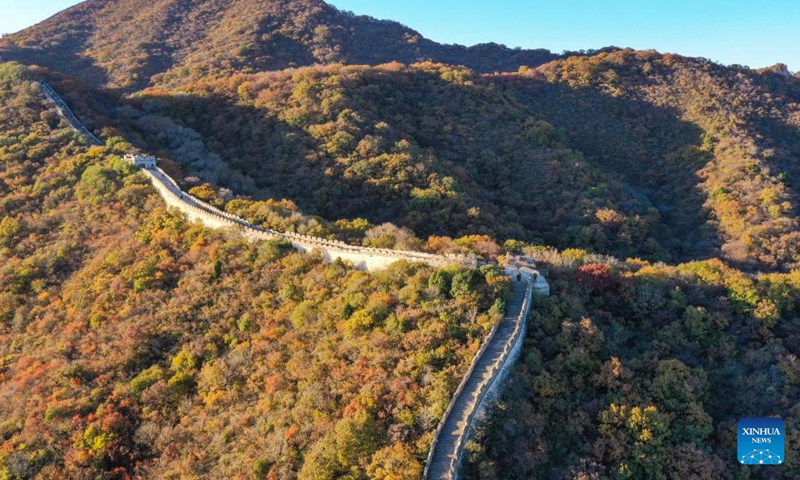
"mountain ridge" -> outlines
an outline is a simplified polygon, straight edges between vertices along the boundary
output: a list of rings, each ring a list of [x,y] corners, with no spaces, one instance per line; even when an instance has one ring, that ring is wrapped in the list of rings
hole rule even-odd
[[[25,30],[6,36],[0,55],[19,61],[38,61],[42,66],[57,67],[67,74],[84,79],[95,85],[127,89],[145,87],[171,70],[204,69],[203,76],[214,70],[227,72],[282,69],[292,67],[334,63],[374,65],[394,61],[406,63],[429,61],[451,64],[462,64],[479,72],[510,71],[525,65],[537,65],[560,57],[544,49],[531,50],[513,49],[491,43],[469,47],[439,44],[423,37],[417,32],[396,22],[371,18],[342,11],[320,0],[259,0],[252,2],[242,0],[190,2],[179,0],[157,0],[143,4],[129,0],[103,1],[88,0]],[[59,53],[53,57],[41,54],[43,49]],[[87,59],[95,67],[85,72]],[[210,56],[206,65],[198,56]]]
[[[319,255],[296,255],[285,242],[248,242],[233,232],[211,230],[166,207],[150,183],[121,157],[138,149],[159,156],[159,166],[193,197],[257,226],[375,248],[472,254],[502,264],[505,252],[529,256],[547,270],[553,296],[537,299],[520,357],[500,402],[474,436],[463,477],[488,480],[521,478],[774,478],[776,470],[740,470],[731,434],[738,419],[763,411],[800,425],[800,188],[800,80],[779,67],[755,70],[670,54],[621,48],[553,58],[484,58],[475,50],[438,48],[397,25],[350,17],[318,1],[96,0],[0,43],[0,470],[1,478],[213,478],[394,480],[421,477],[434,430],[481,340],[501,318],[510,283],[498,266],[438,269],[400,261],[379,272],[359,272],[341,261],[323,265]],[[92,145],[61,118],[35,82],[50,83],[103,145]],[[790,455],[782,468],[788,477],[800,475],[797,460]]]
[[[393,222],[423,235],[488,235],[660,260],[687,260],[720,256],[746,269],[789,268],[797,263],[799,167],[797,163],[798,79],[779,66],[758,71],[675,55],[615,48],[565,58],[505,49],[500,59],[477,58],[481,46],[470,49],[435,44],[396,23],[354,16],[316,0],[203,1],[153,0],[140,8],[131,0],[108,2],[89,0],[7,40],[2,55],[44,65],[53,71],[128,95],[124,115],[113,113],[121,107],[109,105],[107,115],[123,137],[149,139],[141,146],[162,152],[205,180],[242,193],[289,199],[311,214],[336,222],[359,217],[374,223]],[[416,61],[442,51],[441,63]],[[564,168],[573,157],[586,171]],[[202,145],[197,154],[187,155],[187,145]],[[527,66],[513,55],[534,55]]]

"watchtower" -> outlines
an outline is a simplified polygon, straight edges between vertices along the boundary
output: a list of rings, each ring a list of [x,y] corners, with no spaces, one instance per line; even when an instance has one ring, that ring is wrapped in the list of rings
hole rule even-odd
[[[157,164],[156,157],[149,155],[129,154],[124,155],[124,159],[135,166],[140,167],[147,169],[155,169]]]
[[[537,295],[549,296],[550,292],[549,284],[543,274],[537,267],[535,262],[532,258],[507,254],[505,264],[505,274],[513,279],[520,281],[525,281],[533,283],[534,291]]]

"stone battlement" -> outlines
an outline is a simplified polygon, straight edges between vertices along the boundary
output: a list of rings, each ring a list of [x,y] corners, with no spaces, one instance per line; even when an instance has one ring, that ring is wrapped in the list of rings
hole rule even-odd
[[[477,259],[471,255],[439,255],[421,252],[373,248],[350,245],[344,242],[290,232],[281,232],[256,226],[234,215],[219,209],[182,191],[174,180],[158,167],[154,157],[137,155],[126,155],[126,160],[141,167],[169,206],[175,207],[185,213],[191,220],[201,222],[212,228],[234,228],[240,230],[247,237],[256,240],[273,240],[280,239],[291,243],[298,251],[305,252],[319,251],[325,261],[330,262],[340,259],[351,262],[358,269],[369,271],[380,270],[397,261],[420,262],[439,268],[453,263],[473,268],[477,266]]]
[[[141,167],[147,169],[153,169],[157,167],[157,162],[156,157],[149,155],[129,154],[124,155],[124,160],[134,165],[134,166]]]

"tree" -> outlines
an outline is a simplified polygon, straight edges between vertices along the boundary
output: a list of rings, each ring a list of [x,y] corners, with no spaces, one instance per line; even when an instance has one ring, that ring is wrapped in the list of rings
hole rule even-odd
[[[373,455],[370,463],[367,468],[367,475],[372,480],[402,480],[416,478],[420,478],[423,472],[422,465],[415,459],[411,450],[407,445],[397,443],[390,446],[380,449]]]
[[[370,457],[377,449],[380,432],[376,423],[366,412],[360,411],[352,418],[342,418],[336,425],[334,429],[334,438],[336,449],[337,459],[344,470],[349,470],[354,468],[363,469],[367,464]]]
[[[428,282],[429,286],[436,288],[439,294],[445,294],[450,292],[452,285],[453,272],[448,269],[440,269],[432,273]]]
[[[158,365],[154,365],[149,368],[139,373],[136,377],[131,380],[130,385],[131,392],[135,395],[138,395],[147,388],[164,378],[164,371]]]
[[[480,275],[476,271],[469,269],[460,269],[453,275],[452,279],[450,293],[453,298],[462,297],[466,297],[474,293],[476,287],[481,279]]]
[[[604,263],[590,263],[579,266],[575,275],[575,280],[580,284],[587,288],[591,292],[601,294],[606,292],[614,286],[614,280],[610,272],[608,265]]]
[[[665,478],[666,455],[662,448],[669,435],[669,421],[667,416],[660,412],[656,406],[638,407],[630,407],[626,405],[612,404],[600,414],[599,432],[604,439],[605,453],[615,468],[617,478]]]
[[[315,443],[304,459],[302,466],[298,473],[298,480],[333,480],[339,476],[342,468],[337,457],[335,441],[330,437],[326,437]]]
[[[0,247],[8,247],[21,230],[21,224],[18,219],[10,217],[4,217],[0,222]]]

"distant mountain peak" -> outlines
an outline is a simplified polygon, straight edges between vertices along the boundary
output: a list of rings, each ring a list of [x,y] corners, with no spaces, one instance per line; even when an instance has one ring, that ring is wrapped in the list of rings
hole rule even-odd
[[[776,63],[775,65],[758,70],[761,73],[765,73],[769,72],[777,74],[786,77],[790,77],[793,75],[789,70],[787,65],[783,63]]]
[[[68,9],[30,28],[6,37],[5,47],[0,47],[0,55],[4,59],[39,65],[85,80],[95,85],[135,90],[160,82],[178,82],[184,78],[241,72],[267,71],[318,64],[336,63],[373,65],[395,61],[406,63],[429,61],[466,66],[479,72],[514,71],[523,65],[536,66],[558,57],[548,51],[512,49],[492,43],[468,47],[439,44],[398,23],[342,11],[320,0],[152,0],[143,3],[139,0],[89,0]]]

